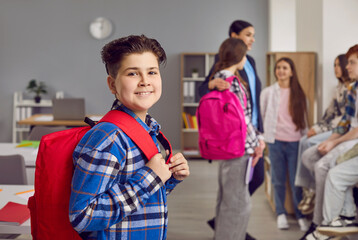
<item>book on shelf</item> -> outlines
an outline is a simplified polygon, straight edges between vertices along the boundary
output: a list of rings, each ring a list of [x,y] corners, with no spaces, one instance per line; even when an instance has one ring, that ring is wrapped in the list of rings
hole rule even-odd
[[[190,128],[192,129],[196,128],[194,126],[194,120],[192,115],[188,114],[188,116],[190,123]]]
[[[188,127],[189,129],[193,128],[191,115],[187,113],[186,114],[186,118],[188,123]]]
[[[30,218],[30,212],[27,206],[28,205],[13,202],[9,201],[1,210],[0,208],[0,222],[1,224],[12,225],[20,225]]]
[[[251,155],[248,160],[246,172],[245,179],[245,183],[248,184],[251,182],[253,176],[254,168],[252,165],[253,158]]]
[[[189,82],[184,82],[183,85],[183,99],[184,103],[186,103],[190,102],[189,99]]]
[[[188,113],[183,112],[182,114],[184,123],[186,129],[198,129],[197,123],[197,119],[196,116],[194,116]]]
[[[189,82],[189,102],[193,103],[194,101],[195,103],[195,82]]]
[[[195,115],[193,116],[192,117],[193,121],[193,125],[194,129],[198,129],[197,117]]]
[[[188,122],[187,119],[185,111],[184,113],[183,111],[182,116],[185,128],[189,128]]]

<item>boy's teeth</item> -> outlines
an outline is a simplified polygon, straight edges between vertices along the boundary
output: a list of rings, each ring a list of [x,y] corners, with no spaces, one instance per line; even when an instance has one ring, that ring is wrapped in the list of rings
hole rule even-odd
[[[139,95],[147,95],[151,92],[138,92],[140,93],[136,93]]]

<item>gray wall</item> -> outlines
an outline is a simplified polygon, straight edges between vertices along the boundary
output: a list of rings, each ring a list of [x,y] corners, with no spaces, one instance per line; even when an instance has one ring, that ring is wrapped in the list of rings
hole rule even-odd
[[[24,91],[29,80],[34,78],[45,82],[49,88],[49,94],[44,97],[51,99],[57,91],[63,90],[68,97],[86,97],[86,112],[103,114],[109,109],[113,98],[107,88],[105,71],[100,58],[100,51],[103,45],[113,39],[131,34],[145,34],[158,40],[166,51],[168,58],[166,66],[162,68],[163,90],[162,98],[150,111],[151,115],[155,117],[163,126],[163,130],[171,141],[174,148],[179,148],[180,140],[180,56],[180,52],[216,52],[220,44],[228,35],[228,27],[233,20],[242,19],[249,21],[256,27],[256,43],[250,53],[256,60],[261,81],[265,84],[265,54],[267,50],[268,29],[268,13],[266,0],[144,0],[63,0],[59,1],[37,0],[1,0],[0,8],[0,142],[11,142],[12,100],[14,91]],[[88,30],[91,20],[101,16],[111,19],[115,28],[114,33],[108,40],[96,40],[91,37]]]

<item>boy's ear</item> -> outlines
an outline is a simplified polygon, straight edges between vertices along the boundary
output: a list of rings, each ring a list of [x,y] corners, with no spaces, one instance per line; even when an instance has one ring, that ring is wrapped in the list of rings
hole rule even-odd
[[[107,78],[107,83],[110,90],[112,94],[116,94],[117,93],[115,85],[115,79],[113,79],[109,74]]]

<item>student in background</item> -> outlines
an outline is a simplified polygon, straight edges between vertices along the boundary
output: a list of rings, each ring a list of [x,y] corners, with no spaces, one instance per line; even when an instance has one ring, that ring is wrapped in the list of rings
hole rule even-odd
[[[255,60],[250,55],[246,54],[247,61],[246,62],[243,69],[239,70],[239,75],[246,84],[248,91],[247,98],[251,105],[252,119],[252,123],[257,130],[262,133],[263,129],[262,120],[260,112],[260,100],[259,100],[261,89],[261,82],[257,74]],[[255,40],[255,30],[252,24],[246,21],[240,20],[236,20],[230,25],[229,32],[229,37],[240,39],[246,44],[248,52],[250,51]],[[231,86],[226,81],[220,78],[216,78],[210,81],[209,77],[213,74],[214,65],[219,61],[219,57],[218,53],[215,57],[215,62],[205,80],[199,89],[199,93],[202,97],[211,90],[216,89],[222,91],[229,88]],[[264,162],[262,157],[255,166],[253,178],[249,185],[250,196],[260,187],[264,180]],[[207,222],[213,230],[215,228],[215,217]],[[245,239],[250,240],[255,240],[248,233]]]
[[[306,103],[306,97],[299,83],[294,63],[290,58],[280,58],[275,65],[275,75],[277,82],[263,90],[261,94],[261,113],[263,117],[265,133],[264,137],[269,149],[269,156],[271,163],[271,176],[274,189],[274,199],[277,217],[277,227],[280,229],[288,229],[289,225],[286,217],[287,213],[284,207],[286,190],[286,174],[288,169],[289,182],[292,190],[292,197],[296,217],[301,230],[305,232],[308,228],[307,220],[297,207],[302,198],[302,193],[301,188],[294,186],[297,162],[297,158],[299,141],[303,135],[307,127],[306,118],[307,118]]]
[[[144,154],[124,132],[112,123],[103,122],[98,124],[86,133],[74,151],[74,173],[72,181],[70,204],[70,220],[75,230],[80,233],[83,239],[166,239],[168,219],[167,202],[167,196],[177,184],[189,175],[189,168],[186,160],[180,152],[170,159],[170,163],[166,164],[162,155],[158,153],[150,159],[146,159]],[[137,121],[151,136],[159,151],[160,150],[156,137],[161,127],[147,112],[160,98],[162,90],[162,83],[159,66],[166,58],[165,52],[156,40],[148,38],[143,35],[137,36],[132,35],[112,41],[102,48],[102,59],[105,64],[108,75],[107,82],[110,90],[116,99],[112,108],[127,113]]]
[[[330,104],[326,110],[321,120],[312,126],[309,130],[306,135],[301,138],[299,148],[297,163],[297,170],[295,182],[295,185],[304,188],[302,201],[300,202],[299,207],[303,214],[310,214],[313,212],[314,204],[314,180],[307,169],[303,165],[301,159],[302,153],[310,147],[320,143],[327,139],[332,133],[332,129],[336,127],[338,123],[341,119],[345,111],[345,106],[347,94],[347,88],[351,81],[346,70],[347,60],[344,54],[337,56],[334,62],[334,69],[335,75],[338,80],[338,84]]]
[[[246,90],[243,82],[240,82],[237,70],[243,69],[246,59],[245,55],[247,48],[243,40],[233,38],[229,38],[221,44],[219,51],[219,61],[215,64],[213,73],[210,77],[210,79],[220,78],[224,80],[232,76],[236,76],[229,89],[237,95],[244,111],[247,128],[245,143],[245,152],[242,157],[226,160],[221,160],[219,164],[219,185],[216,210],[215,233],[215,240],[232,240],[245,239],[251,208],[250,196],[248,190],[248,186],[245,182],[246,171],[249,157],[253,156],[253,164],[257,163],[258,160],[262,155],[263,148],[260,146],[258,133],[251,122],[250,102],[248,100],[245,107]]]
[[[346,55],[348,60],[347,69],[350,78],[354,81],[349,86],[347,90],[347,100],[345,109],[345,113],[329,138],[321,143],[311,147],[302,154],[302,162],[309,171],[311,175],[315,180],[315,202],[311,226],[302,238],[302,240],[315,239],[313,237],[317,236],[318,232],[316,229],[323,219],[323,207],[325,183],[328,171],[336,165],[336,161],[338,157],[344,154],[358,142],[358,124],[357,111],[358,107],[356,99],[357,99],[358,79],[358,44],[349,49]]]
[[[323,210],[323,218],[322,225],[317,228],[319,234],[315,233],[322,239],[324,235],[335,236],[341,236],[358,233],[358,224],[356,218],[356,206],[353,195],[353,188],[358,182],[358,143],[353,148],[337,159],[337,165],[331,169],[328,172],[325,184]]]

